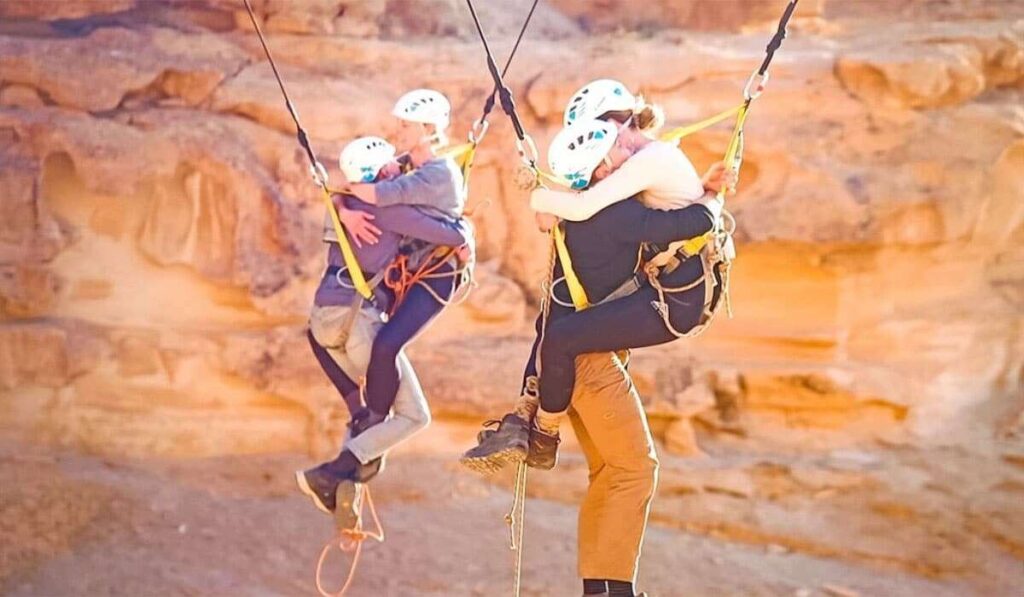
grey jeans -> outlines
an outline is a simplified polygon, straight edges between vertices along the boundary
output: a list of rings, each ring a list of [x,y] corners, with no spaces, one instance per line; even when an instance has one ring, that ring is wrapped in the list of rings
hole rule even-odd
[[[431,418],[429,407],[421,386],[412,366],[404,351],[398,354],[397,362],[400,378],[398,390],[390,416],[383,422],[370,428],[355,438],[346,438],[345,446],[361,463],[365,464],[382,456],[389,450],[429,425]],[[309,327],[316,341],[322,345],[347,375],[354,380],[361,381],[367,371],[373,342],[382,326],[381,311],[365,304],[355,319],[346,337],[345,328],[350,308],[346,306],[314,306],[310,314]]]

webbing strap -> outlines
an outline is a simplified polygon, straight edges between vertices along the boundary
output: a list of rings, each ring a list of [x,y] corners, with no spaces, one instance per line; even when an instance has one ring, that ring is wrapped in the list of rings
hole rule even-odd
[[[744,107],[744,104],[740,104],[713,116],[689,125],[684,126],[673,129],[660,136],[660,140],[664,142],[678,142],[685,137],[708,128],[725,120],[737,113]]]
[[[590,306],[589,299],[584,288],[581,283],[573,268],[571,257],[565,242],[564,232],[559,224],[552,228],[551,234],[557,251],[558,257],[561,263],[564,276],[574,305],[577,311],[585,309]]]
[[[332,200],[330,191],[325,177],[317,166],[318,162],[309,142],[307,133],[300,123],[297,112],[288,95],[287,90],[281,77],[249,0],[243,0],[244,4],[279,86],[285,101],[286,107],[296,127],[297,138],[300,145],[304,150],[316,175],[318,184],[322,189],[324,201],[331,219],[345,263],[355,287],[359,294],[369,301],[373,301],[373,293],[357,260],[348,239],[336,208]]]

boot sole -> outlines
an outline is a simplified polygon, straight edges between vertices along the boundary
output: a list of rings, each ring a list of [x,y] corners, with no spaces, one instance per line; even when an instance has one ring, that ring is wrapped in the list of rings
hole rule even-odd
[[[476,457],[464,456],[460,459],[460,463],[467,468],[475,472],[483,474],[491,474],[501,469],[510,464],[518,464],[526,460],[527,454],[522,449],[509,448],[481,457]]]
[[[353,482],[347,481],[343,481],[339,484],[336,494],[336,507],[333,514],[336,527],[340,530],[346,530],[355,528],[359,519],[359,504],[356,503],[358,494],[357,485]]]
[[[295,476],[297,484],[301,492],[309,497],[317,508],[330,516],[332,513],[320,500],[319,496],[317,494],[309,485],[305,477],[304,471],[296,471]]]

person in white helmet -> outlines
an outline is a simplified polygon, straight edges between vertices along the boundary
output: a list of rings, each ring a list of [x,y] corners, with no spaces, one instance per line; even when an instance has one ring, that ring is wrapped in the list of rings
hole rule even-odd
[[[355,482],[365,481],[378,471],[383,454],[429,424],[431,414],[416,375],[402,349],[412,336],[429,324],[442,308],[433,295],[449,298],[458,285],[455,276],[432,278],[423,282],[430,290],[419,285],[409,288],[401,304],[395,304],[395,295],[383,285],[375,285],[373,302],[360,301],[355,292],[330,221],[325,220],[325,240],[329,242],[328,266],[316,295],[308,337],[316,358],[344,399],[352,415],[350,435],[337,458],[296,474],[298,485],[322,511],[334,512],[340,525],[354,522]],[[363,137],[346,145],[338,162],[349,184],[373,184],[380,198],[388,198],[386,206],[368,204],[353,196],[334,195],[334,199],[360,265],[368,279],[380,282],[382,273],[402,252],[413,265],[430,258],[435,246],[469,249],[474,241],[469,221],[461,217],[461,181],[435,182],[448,168],[402,175],[392,145],[379,137]],[[355,380],[366,377],[391,392],[385,407],[370,403]],[[392,311],[385,325],[381,313]],[[438,273],[455,265],[444,263]]]
[[[613,203],[631,198],[638,194],[643,204],[656,209],[677,209],[702,200],[708,189],[716,191],[733,176],[722,163],[715,163],[702,178],[676,143],[662,142],[653,138],[665,120],[661,108],[631,93],[622,82],[609,79],[599,79],[587,84],[573,95],[566,107],[563,120],[566,125],[598,119],[619,124],[616,143],[594,171],[594,183],[584,188],[578,185],[572,192],[538,187],[531,194],[531,207],[539,214],[538,221],[542,228],[549,229],[555,222],[552,216],[571,221],[586,220]],[[578,179],[574,183],[579,185],[583,182]]]
[[[557,286],[542,341],[540,317],[537,323],[538,335],[524,374],[521,395],[513,411],[503,417],[497,430],[482,432],[478,445],[465,453],[462,462],[474,470],[493,470],[524,459],[531,468],[549,469],[555,466],[559,441],[559,425],[567,409],[590,468],[590,484],[579,515],[579,571],[586,594],[633,595],[649,507],[656,485],[658,460],[638,393],[616,351],[674,341],[653,305],[658,293],[638,276],[638,258],[645,245],[699,236],[711,231],[716,215],[711,198],[674,210],[653,209],[635,200],[614,202],[587,220],[564,223],[565,239],[576,273],[593,306],[576,312],[563,286]],[[556,135],[549,149],[549,164],[553,173],[577,188],[586,189],[603,175],[622,128],[618,123],[592,119],[573,122]],[[693,328],[704,310],[704,283],[673,298],[672,322],[683,330]],[[680,275],[688,281],[701,278],[700,263],[681,264],[668,282],[675,285]],[[563,275],[560,261],[552,274],[556,280]]]

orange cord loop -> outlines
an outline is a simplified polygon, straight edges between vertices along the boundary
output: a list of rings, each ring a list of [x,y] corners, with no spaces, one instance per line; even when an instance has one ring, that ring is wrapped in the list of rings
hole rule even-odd
[[[384,542],[384,531],[373,503],[369,488],[364,484],[360,484],[360,510],[355,527],[348,529],[340,529],[337,535],[324,545],[317,563],[315,580],[317,590],[322,597],[342,597],[349,589],[354,579],[364,542],[369,539],[379,542]],[[341,589],[335,593],[328,592],[323,586],[321,579],[322,571],[328,555],[335,544],[341,553],[353,553],[352,560],[347,577]],[[368,531],[363,529],[363,503],[368,510],[375,529]]]

